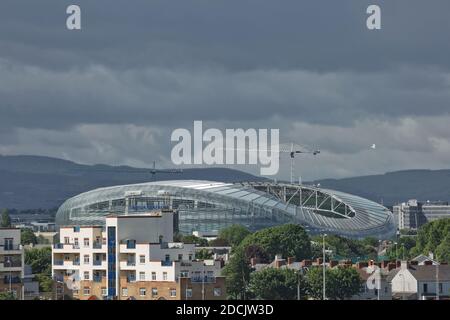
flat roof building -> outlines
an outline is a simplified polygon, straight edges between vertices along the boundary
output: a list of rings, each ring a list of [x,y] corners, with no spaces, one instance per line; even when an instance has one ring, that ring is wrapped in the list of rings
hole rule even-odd
[[[173,234],[174,212],[170,210],[160,210],[145,214],[123,215],[110,215],[105,218],[105,226],[69,226],[60,228],[60,243],[55,245],[52,254],[52,272],[54,278],[60,285],[56,292],[61,295],[69,294],[78,299],[117,299],[121,300],[134,299],[140,300],[163,299],[177,300],[196,299],[224,299],[226,295],[224,278],[220,275],[223,264],[221,260],[197,260],[195,256],[195,244],[173,243]]]

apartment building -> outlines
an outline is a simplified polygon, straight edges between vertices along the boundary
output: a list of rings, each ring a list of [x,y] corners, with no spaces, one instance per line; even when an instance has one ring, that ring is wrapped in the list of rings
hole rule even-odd
[[[416,229],[428,222],[450,217],[450,206],[448,202],[436,201],[432,202],[432,201],[421,202],[414,199],[407,202],[398,204],[393,207],[393,212],[398,221],[398,229]]]
[[[21,245],[21,234],[20,229],[14,228],[0,228],[0,292],[12,292],[18,299],[22,300],[24,296],[22,279],[24,278],[24,251]]]
[[[57,285],[56,296],[69,295],[79,299],[101,299],[140,300],[163,299],[177,300],[196,299],[224,299],[226,295],[224,278],[219,275],[224,262],[217,260],[197,260],[195,256],[195,244],[173,243],[173,234],[174,212],[170,210],[162,210],[149,213],[117,216],[108,216],[104,227],[98,226],[60,227],[60,243],[54,245],[52,256],[52,272]]]

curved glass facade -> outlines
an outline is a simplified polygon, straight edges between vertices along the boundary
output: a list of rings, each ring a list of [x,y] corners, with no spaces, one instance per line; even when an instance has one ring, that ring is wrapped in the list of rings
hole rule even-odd
[[[183,232],[219,230],[232,224],[241,224],[252,230],[287,223],[297,223],[302,225],[311,233],[324,233],[337,234],[356,238],[371,236],[379,238],[389,238],[395,234],[395,227],[392,214],[388,209],[370,200],[337,191],[306,186],[265,182],[245,183],[224,183],[208,181],[184,180],[173,180],[101,188],[84,193],[67,200],[59,209],[56,218],[56,224],[61,225],[104,225],[104,217],[109,214],[133,214],[161,208],[169,208],[177,210],[179,215],[179,230]]]

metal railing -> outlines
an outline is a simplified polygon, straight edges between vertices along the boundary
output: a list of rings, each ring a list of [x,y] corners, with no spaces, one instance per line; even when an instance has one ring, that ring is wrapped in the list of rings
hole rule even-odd
[[[203,277],[199,276],[201,277],[191,277],[191,282],[196,283],[200,283],[204,282],[205,283],[213,283],[217,280],[216,279],[215,277],[207,276]]]
[[[102,247],[102,243],[98,242],[94,242],[93,244],[93,248],[96,249],[101,249]]]
[[[161,266],[172,266],[172,261],[168,260],[161,260]]]
[[[103,260],[94,260],[93,263],[94,266],[101,266],[103,262]]]
[[[0,249],[3,249],[5,251],[20,250],[20,245],[8,244],[10,245],[0,245]]]
[[[58,265],[59,266],[64,265],[64,261],[62,260],[54,260],[53,265]]]
[[[101,276],[94,276],[93,279],[94,282],[102,282],[103,277]]]

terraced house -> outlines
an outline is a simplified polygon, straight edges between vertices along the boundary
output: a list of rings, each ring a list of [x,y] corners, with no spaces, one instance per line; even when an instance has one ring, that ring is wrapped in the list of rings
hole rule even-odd
[[[119,216],[113,215],[106,217],[106,226],[73,226],[60,228],[60,242],[54,246],[52,257],[52,272],[57,284],[57,295],[69,295],[79,299],[117,299],[121,300],[134,299],[142,300],[161,299],[179,300],[194,299],[222,299],[226,297],[224,277],[219,276],[224,262],[217,260],[197,260],[195,256],[195,244],[173,243],[174,223],[174,212],[170,210],[161,210],[143,214],[123,215]]]

